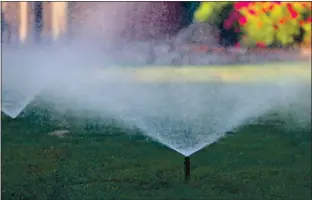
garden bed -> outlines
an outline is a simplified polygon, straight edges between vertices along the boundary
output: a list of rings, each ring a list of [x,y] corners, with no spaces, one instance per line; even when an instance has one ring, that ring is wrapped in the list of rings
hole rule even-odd
[[[273,62],[283,62],[285,63],[295,61],[308,61],[310,57],[302,57],[299,49],[252,49],[234,48],[214,47],[198,44],[186,44],[174,46],[167,43],[163,43],[149,44],[147,41],[146,44],[142,44],[141,48],[135,47],[138,44],[133,44],[133,46],[120,47],[118,51],[111,53],[114,61],[118,64],[146,65],[173,65],[177,66],[190,65],[227,65],[268,63]]]

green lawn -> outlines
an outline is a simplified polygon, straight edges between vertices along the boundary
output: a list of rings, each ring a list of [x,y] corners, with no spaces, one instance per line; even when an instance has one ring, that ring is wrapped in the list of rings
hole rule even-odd
[[[233,136],[229,136],[191,156],[192,169],[191,174],[191,182],[187,184],[183,182],[183,157],[177,153],[140,135],[126,135],[125,130],[113,125],[105,125],[99,120],[88,118],[82,119],[68,118],[64,116],[57,116],[52,113],[39,116],[33,114],[15,119],[9,119],[2,116],[2,199],[41,200],[116,199],[171,199],[201,199],[206,200],[213,199],[250,200],[257,199],[261,200],[270,199],[288,199],[300,200],[311,199],[311,130],[301,131],[286,131],[280,127],[272,124],[252,125],[243,127]],[[48,135],[49,132],[63,128],[68,130],[72,133],[68,137],[62,138]]]
[[[311,82],[311,62],[294,62],[284,63],[276,62],[276,63],[244,65],[212,66],[184,66],[180,67],[164,66],[144,66],[132,68],[122,68],[120,72],[126,72],[126,74],[132,74],[135,81],[142,82],[182,82],[180,81],[189,82],[212,82],[219,81],[227,83],[231,83],[274,82],[285,79],[287,80],[291,79],[304,81],[305,82]],[[108,72],[118,72],[118,68],[115,67],[111,67],[96,75],[99,77],[107,75]]]

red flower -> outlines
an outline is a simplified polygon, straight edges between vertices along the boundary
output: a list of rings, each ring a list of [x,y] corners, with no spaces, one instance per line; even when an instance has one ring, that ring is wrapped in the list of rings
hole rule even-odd
[[[306,21],[300,20],[299,24],[302,26],[306,23],[304,22]]]
[[[284,24],[286,22],[286,18],[284,18],[279,21],[280,24]]]
[[[272,11],[274,7],[274,4],[273,4],[269,7],[269,11]]]
[[[262,48],[266,47],[266,44],[263,42],[257,42],[256,45],[257,47]]]
[[[237,43],[236,42],[234,46],[236,47],[234,48],[240,48],[241,46],[242,45],[238,42]]]
[[[274,30],[278,30],[278,25],[274,24],[273,26]]]
[[[305,3],[300,4],[305,8],[308,8],[307,4]]]
[[[256,12],[254,10],[250,9],[248,10],[251,15],[256,15]]]
[[[306,23],[312,23],[312,18],[310,16],[306,21]]]
[[[248,22],[247,21],[246,17],[242,16],[239,20],[239,24],[243,26],[244,25]]]
[[[290,3],[287,3],[287,8],[290,13],[292,18],[295,19],[298,15],[299,14],[295,11]]]

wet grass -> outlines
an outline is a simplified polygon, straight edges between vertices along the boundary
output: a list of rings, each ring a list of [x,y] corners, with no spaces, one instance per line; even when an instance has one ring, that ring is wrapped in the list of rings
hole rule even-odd
[[[221,81],[227,83],[248,83],[275,82],[278,80],[287,80],[290,78],[307,82],[311,82],[311,69],[310,67],[311,63],[307,62],[293,62],[285,63],[275,62],[277,63],[244,65],[230,66],[190,66],[176,67],[168,66],[146,67],[132,68],[127,69],[127,73],[132,73],[136,81],[143,82],[182,82],[180,81],[189,82],[210,82]],[[114,67],[111,71],[117,71]],[[126,70],[122,69],[123,73]],[[264,76],[259,76],[260,73]]]
[[[183,157],[177,153],[140,135],[133,134],[129,135],[125,134],[126,130],[120,128],[116,125],[105,125],[101,122],[93,119],[70,119],[65,117],[53,118],[49,115],[38,116],[34,115],[30,115],[12,120],[2,116],[2,199],[7,200],[15,199],[24,200],[44,200],[111,199],[168,199],[172,200],[179,199],[238,199],[242,200],[289,199],[311,199],[311,130],[293,131],[287,131],[275,125],[266,124],[252,125],[241,128],[234,136],[229,136],[210,146],[198,152],[191,157],[192,168],[191,175],[191,182],[186,185],[183,181]],[[62,138],[48,135],[47,133],[58,129],[66,129],[72,131],[69,136]]]

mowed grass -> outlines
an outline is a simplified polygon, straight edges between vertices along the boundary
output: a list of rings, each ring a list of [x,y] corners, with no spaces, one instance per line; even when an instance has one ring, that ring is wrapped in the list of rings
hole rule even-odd
[[[128,135],[126,130],[112,124],[106,124],[99,120],[88,118],[78,120],[64,116],[59,118],[48,114],[39,116],[31,115],[14,119],[2,118],[2,199],[7,200],[15,199],[24,200],[54,200],[101,199],[105,200],[114,199],[118,200],[127,199],[168,199],[173,200],[178,199],[201,200],[216,199],[258,200],[273,199],[291,199],[300,200],[311,199],[311,130],[305,130],[287,131],[280,126],[268,123],[248,126],[243,127],[232,136],[226,137],[191,156],[191,181],[187,184],[183,182],[183,156],[169,149],[142,136],[134,134]],[[47,133],[61,129],[70,130],[71,134],[63,138],[48,135]]]
[[[133,74],[134,80],[141,82],[179,82],[183,81],[190,82],[219,82],[232,83],[273,82],[287,80],[285,81],[293,80],[309,82],[311,81],[311,62],[291,62],[289,63],[280,63],[258,64],[249,65],[227,66],[185,66],[181,67],[163,66],[133,68],[128,68],[122,69],[123,72],[127,72],[127,74]],[[103,71],[103,73],[99,73],[98,77],[107,74],[107,71]],[[109,71],[115,72],[117,68],[113,68]]]

